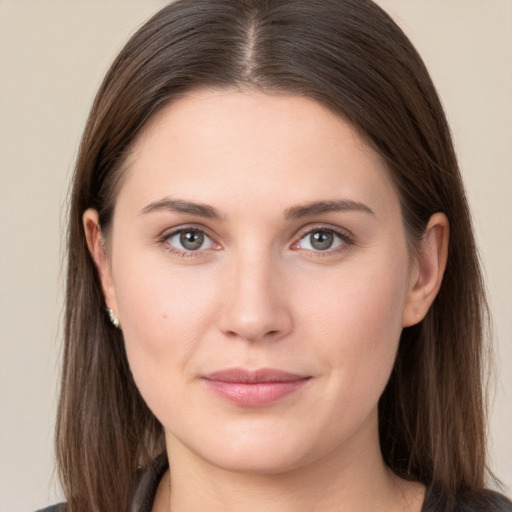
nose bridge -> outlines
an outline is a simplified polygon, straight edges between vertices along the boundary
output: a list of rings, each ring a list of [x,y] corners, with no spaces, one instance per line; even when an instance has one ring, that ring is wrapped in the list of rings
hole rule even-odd
[[[255,341],[265,338],[271,338],[276,339],[288,333],[292,327],[292,321],[287,299],[283,292],[282,283],[283,279],[281,263],[270,250],[261,250],[257,248],[247,247],[236,252],[230,265],[226,298],[224,310],[221,316],[221,329],[224,333],[250,341]]]

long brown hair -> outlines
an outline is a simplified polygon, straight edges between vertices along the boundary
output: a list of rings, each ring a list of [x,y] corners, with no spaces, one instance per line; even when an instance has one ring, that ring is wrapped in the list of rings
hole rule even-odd
[[[265,90],[310,96],[350,122],[385,161],[401,201],[405,229],[413,251],[432,213],[445,212],[450,222],[451,238],[448,263],[440,292],[425,319],[418,325],[404,329],[393,373],[379,404],[380,439],[384,459],[397,475],[435,486],[450,497],[462,489],[477,490],[485,486],[485,434],[482,383],[483,335],[486,319],[486,303],[468,208],[445,115],[425,66],[406,36],[383,10],[369,0],[179,0],[163,8],[132,37],[112,65],[96,97],[83,136],[73,182],[68,239],[67,295],[64,360],[56,437],[59,472],[71,512],[113,512],[127,509],[137,468],[146,464],[164,449],[162,428],[142,399],[132,379],[123,344],[122,333],[109,324],[98,276],[87,248],[81,217],[89,206],[98,209],[101,226],[108,236],[124,161],[140,131],[160,109],[190,89],[201,87],[234,88],[249,85]]]

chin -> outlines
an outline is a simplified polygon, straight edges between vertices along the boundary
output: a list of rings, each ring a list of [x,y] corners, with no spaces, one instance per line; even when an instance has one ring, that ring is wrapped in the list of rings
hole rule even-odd
[[[310,462],[306,460],[296,453],[286,453],[273,447],[262,447],[260,448],[225,452],[221,454],[213,454],[207,461],[212,465],[225,471],[242,474],[261,475],[261,476],[283,474],[296,469]]]
[[[181,438],[179,442],[182,448],[189,452],[193,452],[198,458],[197,462],[202,462],[225,471],[243,474],[272,475],[283,474],[309,464],[321,458],[330,451],[333,447],[322,441],[322,436],[315,436],[315,433],[303,431],[298,432],[281,425],[272,428],[268,425],[252,425],[251,429],[247,424],[246,428],[230,429],[213,429],[202,436],[196,430],[194,437],[187,439]],[[168,450],[174,450],[171,443]],[[213,431],[216,436],[210,436]]]

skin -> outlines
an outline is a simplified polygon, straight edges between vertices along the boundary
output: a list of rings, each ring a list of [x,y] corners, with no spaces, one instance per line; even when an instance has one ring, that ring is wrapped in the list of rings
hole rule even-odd
[[[392,370],[401,330],[423,319],[439,288],[446,261],[449,223],[441,213],[431,218],[418,253],[409,254],[398,198],[384,164],[347,123],[311,99],[295,96],[267,95],[253,90],[237,91],[200,90],[189,94],[162,110],[136,141],[116,201],[112,227],[105,247],[100,243],[97,212],[87,209],[83,218],[89,247],[100,275],[106,302],[120,319],[130,366],[140,392],[165,429],[171,476],[166,475],[160,486],[153,511],[250,511],[421,510],[423,487],[397,478],[385,466],[379,449],[377,403]],[[304,386],[279,401],[260,407],[243,407],[217,395],[204,385],[203,375],[232,367],[279,369],[310,378]],[[184,249],[177,229],[203,230],[205,242],[196,250]],[[197,208],[186,213],[161,202],[170,200],[205,205],[215,210],[216,217],[201,215]],[[327,211],[304,209],[305,204],[343,201],[343,208]],[[310,233],[332,240],[332,247],[319,250]]]

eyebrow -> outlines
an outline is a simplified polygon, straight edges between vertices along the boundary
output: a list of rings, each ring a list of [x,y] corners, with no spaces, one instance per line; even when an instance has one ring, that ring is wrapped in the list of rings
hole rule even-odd
[[[145,214],[165,210],[180,213],[184,213],[192,215],[216,220],[220,220],[222,217],[216,209],[208,205],[182,200],[166,198],[152,203],[151,203],[141,210],[140,214]]]
[[[294,219],[334,212],[351,211],[358,211],[374,215],[373,210],[366,205],[362,203],[350,200],[330,200],[326,201],[318,201],[292,207],[285,211],[285,219]],[[223,217],[216,209],[208,205],[184,200],[166,198],[161,200],[151,203],[142,209],[140,213],[141,215],[164,210],[173,212],[190,214],[196,216],[217,220],[221,220]]]
[[[319,201],[293,207],[286,210],[285,215],[285,219],[295,219],[322,214],[326,213],[348,211],[358,211],[370,214],[375,215],[374,211],[366,205],[362,203],[350,200],[330,200],[328,201]]]

